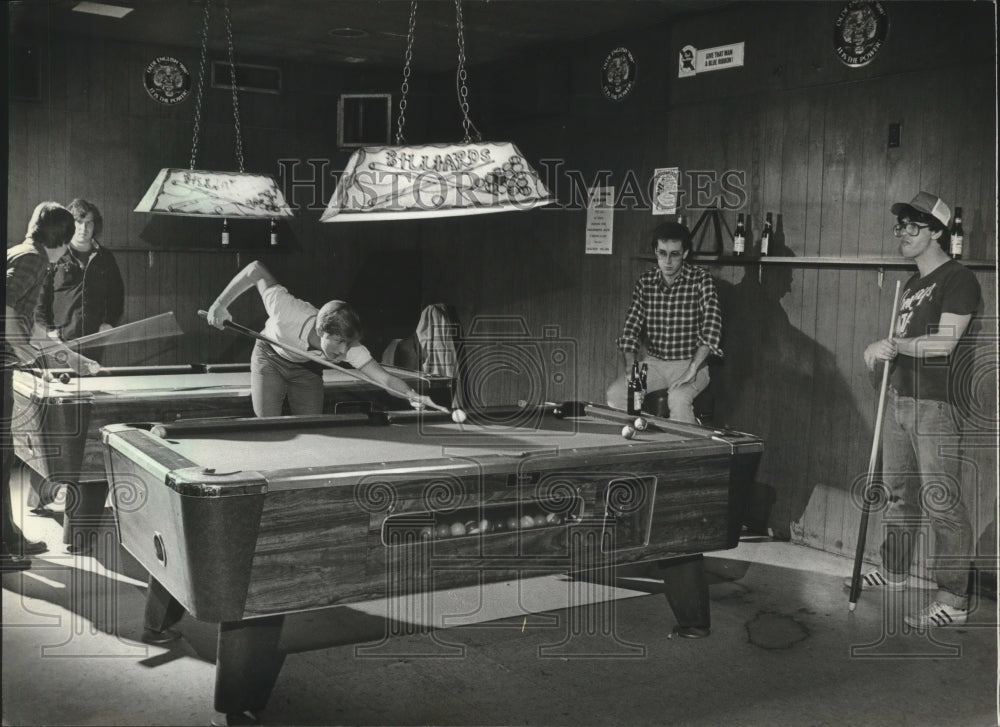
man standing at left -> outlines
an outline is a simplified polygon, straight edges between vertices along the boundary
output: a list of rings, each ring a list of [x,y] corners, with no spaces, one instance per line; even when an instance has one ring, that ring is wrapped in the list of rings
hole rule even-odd
[[[65,253],[75,228],[73,215],[57,202],[43,202],[35,208],[28,226],[26,240],[8,249],[5,291],[5,316],[3,330],[2,374],[3,380],[3,414],[0,426],[3,478],[0,494],[2,513],[0,520],[0,571],[30,569],[30,561],[24,556],[45,551],[45,544],[28,542],[14,523],[10,483],[14,455],[12,433],[13,393],[13,370],[16,365],[32,363],[40,352],[31,342],[33,314],[41,285],[49,265],[57,260]],[[94,374],[101,367],[95,362],[60,346],[55,355],[58,360],[81,374]]]
[[[35,320],[52,339],[66,341],[111,329],[119,323],[124,310],[124,287],[121,274],[112,252],[99,243],[103,228],[103,218],[98,207],[85,199],[75,199],[67,206],[75,221],[75,231],[65,254],[50,267],[42,285],[35,314]],[[100,346],[87,351],[92,358],[100,358]]]

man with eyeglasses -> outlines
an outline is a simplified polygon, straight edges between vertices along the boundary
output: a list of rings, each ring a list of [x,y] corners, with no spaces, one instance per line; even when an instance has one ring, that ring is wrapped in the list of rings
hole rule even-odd
[[[664,223],[653,231],[652,248],[657,260],[657,267],[646,272],[636,282],[621,336],[616,342],[623,355],[624,373],[612,382],[606,393],[608,406],[624,409],[627,404],[627,378],[638,356],[641,342],[646,344],[647,384],[650,392],[667,388],[670,419],[696,424],[693,404],[695,397],[709,385],[709,375],[706,360],[710,354],[722,357],[720,345],[722,318],[715,285],[708,272],[687,262],[692,246],[690,230],[680,223]]]
[[[881,362],[890,362],[891,369],[882,436],[884,481],[890,501],[884,514],[885,538],[881,546],[882,566],[865,573],[861,580],[863,589],[897,592],[905,590],[920,523],[922,502],[935,540],[929,563],[938,588],[933,602],[921,611],[903,618],[908,625],[921,629],[966,623],[968,615],[968,580],[973,550],[973,533],[969,514],[962,497],[961,460],[957,457],[960,435],[952,405],[954,352],[981,304],[980,285],[972,273],[947,255],[951,209],[937,196],[921,190],[909,203],[894,203],[890,211],[898,217],[892,233],[899,239],[901,256],[916,263],[917,271],[906,283],[900,298],[894,336],[873,342],[864,350],[864,361],[871,371]]]

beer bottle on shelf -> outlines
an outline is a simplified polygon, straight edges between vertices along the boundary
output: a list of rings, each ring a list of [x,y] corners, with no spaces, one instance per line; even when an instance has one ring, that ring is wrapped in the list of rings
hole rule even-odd
[[[962,259],[963,255],[964,237],[964,232],[962,224],[962,207],[955,207],[954,225],[951,232],[950,243],[950,254],[952,258],[957,260]]]
[[[641,409],[641,403],[637,410],[635,402],[639,401],[639,389],[640,385],[639,376],[638,362],[634,361],[627,380],[627,413],[630,415],[636,415]]]
[[[270,244],[272,247],[278,245],[277,222],[273,217],[270,221]]]
[[[224,219],[223,221],[221,237],[221,243],[223,247],[228,247],[230,243],[230,236],[228,219]]]
[[[745,255],[746,236],[744,214],[739,212],[733,242],[733,255],[739,257]]]
[[[760,245],[760,253],[762,257],[769,255],[769,248],[772,232],[772,213],[767,212],[761,236]]]

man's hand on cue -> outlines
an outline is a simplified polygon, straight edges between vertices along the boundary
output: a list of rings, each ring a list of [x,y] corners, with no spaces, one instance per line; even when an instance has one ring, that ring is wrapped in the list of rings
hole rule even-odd
[[[412,407],[418,410],[426,408],[444,410],[432,400],[429,396],[417,394],[416,392],[412,392],[405,395]]]
[[[206,314],[206,321],[211,325],[220,329],[224,329],[226,321],[232,321],[232,317],[228,309],[225,305],[221,305],[217,303],[213,303],[208,310]]]

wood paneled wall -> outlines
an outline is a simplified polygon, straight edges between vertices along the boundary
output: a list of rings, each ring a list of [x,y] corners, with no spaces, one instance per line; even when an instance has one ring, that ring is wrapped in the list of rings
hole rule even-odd
[[[551,325],[576,344],[578,397],[598,401],[620,365],[615,347],[634,277],[650,263],[635,258],[648,253],[648,232],[662,219],[624,198],[614,216],[614,255],[584,255],[585,210],[572,203],[571,172],[593,185],[603,178],[620,192],[632,179],[644,186],[657,166],[716,174],[706,190],[724,204],[723,221],[732,230],[737,211],[748,214],[754,238],[768,210],[775,215],[778,249],[771,253],[800,257],[898,256],[888,206],[926,188],[965,208],[967,257],[996,261],[994,67],[991,7],[969,3],[891,3],[889,39],[871,65],[855,70],[842,65],[833,53],[833,24],[842,3],[742,3],[637,34],[607,36],[473,75],[473,117],[489,138],[511,138],[540,170],[560,170],[552,179],[562,205],[496,220],[456,220],[447,233],[425,243],[426,287],[458,307],[465,323],[477,316],[512,316],[535,335]],[[757,515],[778,533],[833,552],[853,554],[858,528],[857,488],[864,483],[873,435],[877,390],[860,357],[865,345],[886,333],[895,283],[910,274],[898,268],[879,270],[815,265],[768,267],[711,265],[724,306],[725,360],[712,363],[716,423],[764,435],[768,447],[758,476]],[[965,443],[967,492],[983,554],[994,552],[996,512],[996,270],[976,271],[986,298],[969,359],[977,361],[966,409],[973,408]],[[680,46],[710,47],[745,41],[746,66],[684,79],[675,78]],[[636,89],[622,102],[609,101],[600,94],[600,67],[606,53],[624,44],[639,61]],[[512,401],[521,397],[516,377],[496,376],[480,398]],[[692,225],[708,202],[695,202],[693,184],[683,176],[681,212]],[[727,171],[739,172],[745,198],[723,193],[721,177]],[[901,123],[902,145],[887,149],[888,124]],[[881,539],[875,534],[868,540],[870,556]]]

